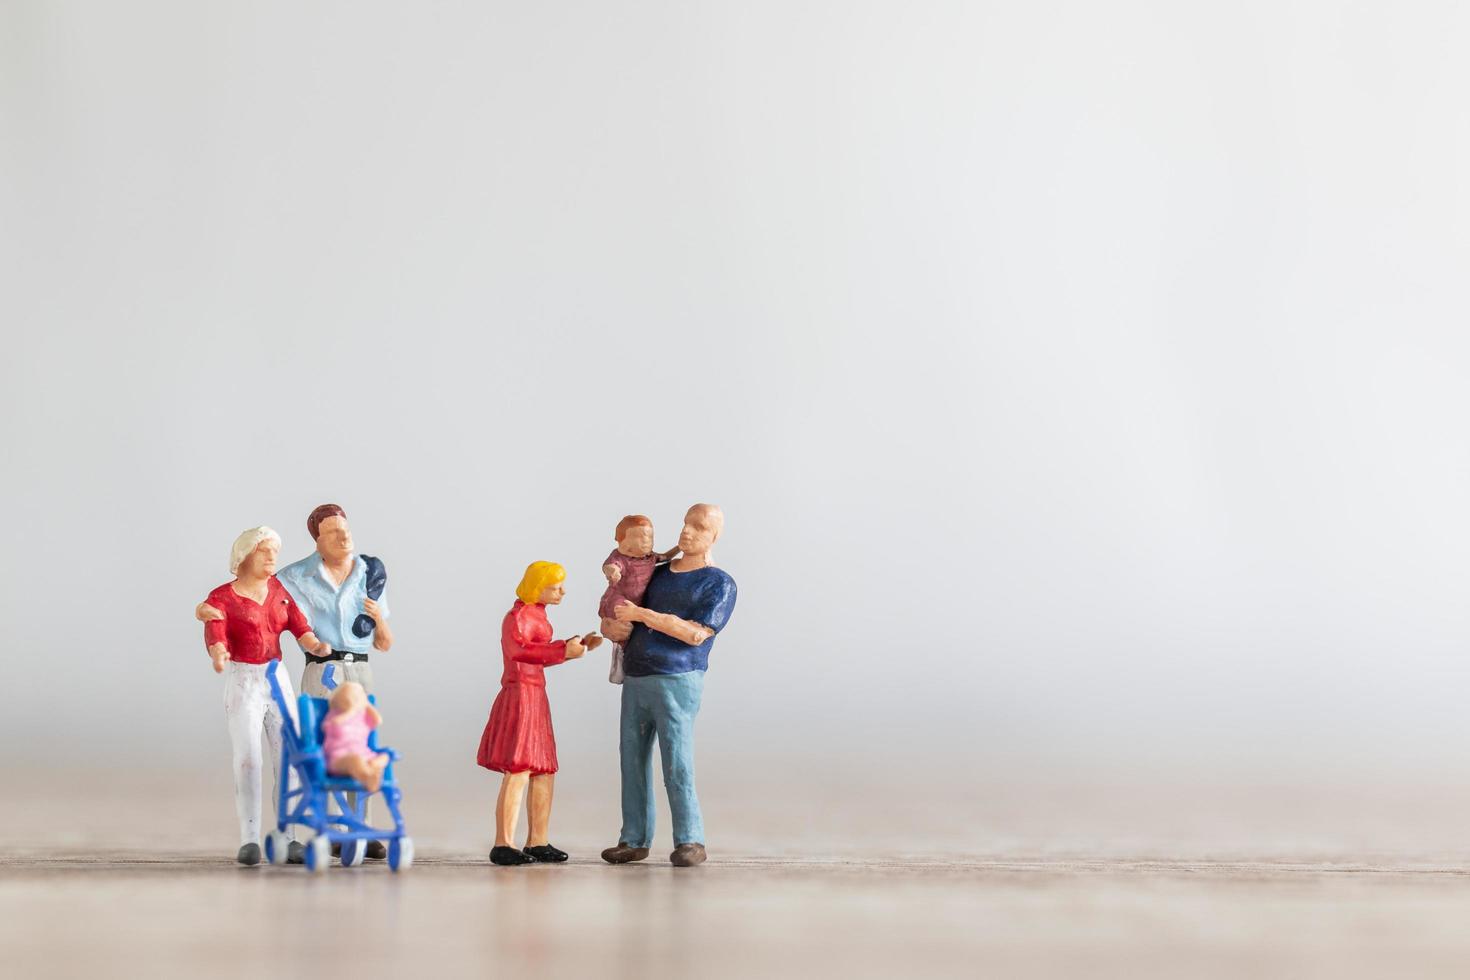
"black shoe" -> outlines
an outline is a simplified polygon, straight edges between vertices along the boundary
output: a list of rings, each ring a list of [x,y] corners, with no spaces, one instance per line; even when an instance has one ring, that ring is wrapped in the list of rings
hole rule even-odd
[[[238,851],[236,860],[239,864],[247,866],[254,866],[259,864],[261,860],[261,849],[259,843],[248,843],[241,846]]]
[[[489,858],[493,864],[505,866],[515,866],[533,863],[536,859],[515,848],[506,846],[496,846],[490,851]]]
[[[366,843],[365,855],[367,859],[382,860],[387,857],[387,849],[383,843],[379,841],[370,841]]]
[[[305,853],[305,847],[303,843],[294,840],[288,842],[287,849],[287,863],[292,864],[299,865],[304,863]]]
[[[341,843],[331,843],[330,849],[332,858],[340,858],[341,852]]]
[[[537,862],[542,863],[560,863],[568,860],[569,854],[551,845],[547,845],[529,846],[525,848],[523,852]]]

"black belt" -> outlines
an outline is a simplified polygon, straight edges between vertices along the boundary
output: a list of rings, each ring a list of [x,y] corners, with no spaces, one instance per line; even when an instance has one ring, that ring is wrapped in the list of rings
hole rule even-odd
[[[332,662],[365,663],[369,660],[368,654],[334,651],[324,656],[319,656],[308,653],[304,654],[308,663],[313,664]]]

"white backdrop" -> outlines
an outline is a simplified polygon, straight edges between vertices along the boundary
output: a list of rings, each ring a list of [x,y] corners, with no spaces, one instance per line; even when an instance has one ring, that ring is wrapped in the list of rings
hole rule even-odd
[[[305,514],[324,500],[345,505],[361,548],[387,561],[398,646],[377,664],[384,715],[425,766],[468,767],[500,672],[496,627],[529,560],[561,560],[571,571],[558,628],[590,630],[614,522],[630,510],[652,515],[664,548],[689,502],[722,503],[729,523],[715,556],[740,582],[740,604],[713,657],[699,751],[739,766],[914,768],[1166,767],[1256,773],[1458,772],[1470,763],[1467,534],[1470,205],[1470,12],[1458,4],[1172,3],[75,3],[10,1],[0,8],[0,273],[4,551],[0,577],[6,766],[113,752],[161,766],[227,753],[217,687],[189,609],[225,575],[233,535],[260,522],[283,532],[285,561],[309,551]],[[551,672],[551,698],[564,759],[610,758],[617,708],[602,652]]]

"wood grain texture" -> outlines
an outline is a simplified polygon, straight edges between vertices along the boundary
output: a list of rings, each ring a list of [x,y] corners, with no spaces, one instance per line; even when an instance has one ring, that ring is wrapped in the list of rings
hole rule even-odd
[[[1277,977],[1460,976],[1470,952],[1470,849],[1458,846],[1462,796],[1364,790],[1164,792],[1011,787],[972,802],[949,798],[941,820],[917,811],[906,824],[873,819],[853,785],[835,783],[799,811],[811,818],[783,832],[790,806],[711,792],[719,829],[704,867],[679,871],[668,866],[667,822],[648,862],[613,868],[595,859],[616,811],[605,790],[575,784],[560,800],[552,839],[573,854],[569,865],[495,869],[487,863],[494,786],[487,780],[422,781],[405,804],[419,852],[414,869],[396,877],[380,864],[310,876],[301,868],[236,867],[228,786],[200,786],[163,773],[125,779],[51,773],[18,774],[0,845],[0,936],[7,976],[294,977],[704,977],[769,976]]]

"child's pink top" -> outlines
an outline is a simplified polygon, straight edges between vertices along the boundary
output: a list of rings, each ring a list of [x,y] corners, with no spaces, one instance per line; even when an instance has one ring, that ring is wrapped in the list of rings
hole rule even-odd
[[[329,763],[345,755],[372,756],[372,752],[367,743],[369,734],[374,725],[366,709],[348,713],[328,713],[323,722],[323,751]]]
[[[603,564],[617,566],[622,573],[618,582],[609,584],[600,600],[599,615],[604,618],[613,618],[616,607],[627,601],[641,606],[650,579],[660,558],[655,554],[639,557],[629,557],[614,549]]]

